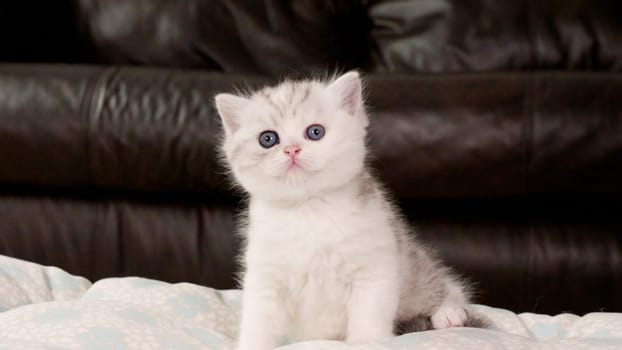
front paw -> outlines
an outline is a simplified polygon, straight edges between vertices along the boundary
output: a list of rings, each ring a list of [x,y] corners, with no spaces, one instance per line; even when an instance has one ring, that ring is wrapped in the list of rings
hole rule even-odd
[[[467,313],[464,307],[460,305],[456,304],[444,304],[432,315],[431,320],[434,329],[443,329],[453,327],[462,327],[467,319]]]

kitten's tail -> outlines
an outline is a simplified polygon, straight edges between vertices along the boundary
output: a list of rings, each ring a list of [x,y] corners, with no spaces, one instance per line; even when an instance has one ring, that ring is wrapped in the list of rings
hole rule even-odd
[[[430,317],[431,316],[419,315],[407,320],[399,320],[395,322],[393,329],[393,333],[397,336],[408,333],[425,331],[434,329]],[[475,314],[468,310],[466,320],[463,327],[480,328],[488,328],[491,326],[491,322],[484,316]]]

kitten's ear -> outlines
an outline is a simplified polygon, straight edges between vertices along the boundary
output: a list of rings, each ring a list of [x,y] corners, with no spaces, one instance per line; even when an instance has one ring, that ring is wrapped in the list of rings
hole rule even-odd
[[[362,107],[363,100],[362,95],[362,84],[358,72],[354,71],[351,71],[342,75],[332,82],[328,87],[340,100],[341,107],[345,109],[350,115],[357,116]]]
[[[215,104],[222,121],[226,134],[229,136],[236,132],[239,128],[240,124],[239,116],[242,109],[247,106],[250,101],[246,98],[230,94],[222,93],[215,96]]]

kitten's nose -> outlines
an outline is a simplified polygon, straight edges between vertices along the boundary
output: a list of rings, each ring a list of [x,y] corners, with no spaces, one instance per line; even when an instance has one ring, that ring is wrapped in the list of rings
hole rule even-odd
[[[297,145],[290,145],[284,147],[284,153],[291,157],[295,157],[301,150],[299,146]]]

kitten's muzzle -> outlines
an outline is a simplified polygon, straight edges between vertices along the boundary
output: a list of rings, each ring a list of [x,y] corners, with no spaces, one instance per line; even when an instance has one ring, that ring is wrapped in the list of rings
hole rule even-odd
[[[300,146],[296,145],[289,145],[284,147],[283,152],[294,160],[295,157],[299,154],[301,150]]]

